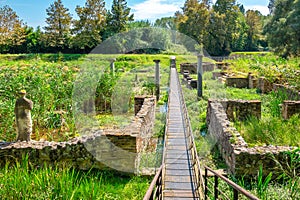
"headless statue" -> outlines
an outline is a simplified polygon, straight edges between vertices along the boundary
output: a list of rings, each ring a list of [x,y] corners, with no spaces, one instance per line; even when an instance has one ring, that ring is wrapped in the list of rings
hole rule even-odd
[[[32,131],[32,126],[31,111],[33,107],[33,102],[25,97],[26,96],[26,92],[25,90],[21,90],[19,93],[19,97],[16,102],[15,107],[15,111],[14,109],[15,114],[17,129],[17,141],[30,141],[30,139]]]

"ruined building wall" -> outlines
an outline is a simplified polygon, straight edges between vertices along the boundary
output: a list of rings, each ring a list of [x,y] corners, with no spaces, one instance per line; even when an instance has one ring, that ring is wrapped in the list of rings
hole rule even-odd
[[[281,167],[285,168],[288,160],[287,152],[295,149],[294,147],[278,146],[265,146],[249,147],[240,134],[232,125],[226,113],[228,111],[226,105],[235,103],[232,101],[229,103],[225,101],[219,101],[209,100],[207,115],[208,132],[215,138],[222,156],[228,166],[229,172],[238,176],[248,176],[252,177],[256,176],[258,170],[261,165],[263,166],[264,174],[265,176],[271,172],[276,176],[282,173]],[[254,102],[255,105],[258,106],[258,103]]]

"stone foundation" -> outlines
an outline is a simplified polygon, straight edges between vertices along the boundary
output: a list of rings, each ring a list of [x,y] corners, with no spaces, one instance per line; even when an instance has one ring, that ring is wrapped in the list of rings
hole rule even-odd
[[[227,164],[229,172],[238,176],[252,177],[257,176],[259,166],[263,165],[263,171],[264,175],[268,175],[271,171],[274,175],[273,178],[282,173],[281,169],[287,168],[286,164],[288,163],[289,158],[287,152],[288,152],[296,148],[291,147],[281,146],[268,146],[254,147],[250,148],[244,140],[238,131],[232,126],[230,121],[226,113],[228,112],[227,107],[223,105],[229,104],[225,101],[219,101],[209,100],[208,104],[207,117],[208,131],[211,136],[216,140],[220,151],[222,156]],[[240,115],[235,117],[240,118]]]
[[[83,136],[76,138],[66,142],[43,142],[39,141],[21,142],[0,142],[0,166],[3,167],[7,162],[12,164],[18,161],[20,162],[25,155],[27,155],[30,163],[34,166],[41,166],[45,163],[49,165],[68,165],[76,168],[83,169],[97,168],[98,169],[112,169],[126,172],[135,173],[138,166],[138,154],[147,148],[153,133],[153,128],[155,116],[155,98],[151,97],[152,98],[144,98],[143,104],[130,125],[123,129],[103,130],[86,130],[87,134]]]

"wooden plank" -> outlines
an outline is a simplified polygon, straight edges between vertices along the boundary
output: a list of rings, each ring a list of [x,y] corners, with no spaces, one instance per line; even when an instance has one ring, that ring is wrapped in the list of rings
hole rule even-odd
[[[191,177],[189,176],[166,176],[165,179],[166,182],[191,182]]]
[[[165,197],[179,197],[192,198],[197,197],[189,190],[165,190],[167,191],[163,191]]]
[[[164,189],[167,190],[188,190],[192,191],[193,189],[191,183],[185,182],[165,182],[164,185]]]
[[[165,174],[165,176],[171,175],[172,176],[181,176],[179,175],[186,176],[190,176],[191,174],[190,170],[182,170],[170,169],[166,169]]]

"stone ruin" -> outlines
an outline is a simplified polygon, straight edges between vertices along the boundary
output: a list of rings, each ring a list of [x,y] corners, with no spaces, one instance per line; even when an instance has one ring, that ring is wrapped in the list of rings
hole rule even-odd
[[[227,86],[231,87],[242,88],[247,88],[251,89],[255,88],[260,92],[264,94],[273,91],[280,91],[286,93],[289,99],[292,100],[300,100],[300,91],[299,91],[293,87],[286,85],[279,84],[270,82],[269,80],[264,77],[256,77],[251,73],[246,74],[244,73],[232,74],[230,75],[224,72],[213,72],[213,74],[212,78],[215,79],[219,80],[220,82],[224,82]]]
[[[207,121],[209,134],[217,141],[218,147],[228,167],[229,172],[238,176],[254,177],[257,175],[257,171],[262,164],[264,175],[268,175],[271,171],[275,177],[282,173],[281,169],[287,167],[289,160],[287,153],[297,148],[296,147],[280,146],[263,146],[249,147],[240,134],[231,124],[230,120],[234,120],[232,113],[235,113],[235,118],[242,120],[251,115],[259,118],[261,113],[260,108],[260,101],[243,101],[209,100],[207,111]],[[300,169],[296,170],[300,171]]]
[[[31,165],[38,167],[45,164],[50,165],[66,165],[80,169],[88,169],[92,168],[103,169],[112,169],[132,173],[137,173],[138,165],[139,165],[138,156],[149,144],[152,136],[155,116],[155,106],[156,102],[154,97],[138,97],[139,100],[144,99],[141,101],[135,101],[135,107],[137,108],[135,117],[129,126],[123,129],[101,130],[85,130],[86,134],[65,142],[32,141],[14,142],[0,142],[0,166],[4,167],[7,163],[12,164],[16,162],[21,162],[24,157],[27,156]]]
[[[181,63],[180,66],[180,73],[182,73],[186,70],[190,72],[190,74],[197,74],[197,63]],[[202,62],[202,64],[203,72],[214,71],[215,67],[215,64],[208,62]]]
[[[292,115],[296,114],[300,114],[300,101],[284,101],[282,105],[282,115],[284,119],[289,119]]]
[[[197,80],[192,78],[190,75],[191,74],[197,74],[197,63],[181,63],[180,66],[180,72],[183,76],[183,83],[185,83],[189,89],[197,89]],[[202,64],[203,72],[212,71],[215,69],[215,64],[207,62],[203,62]]]

